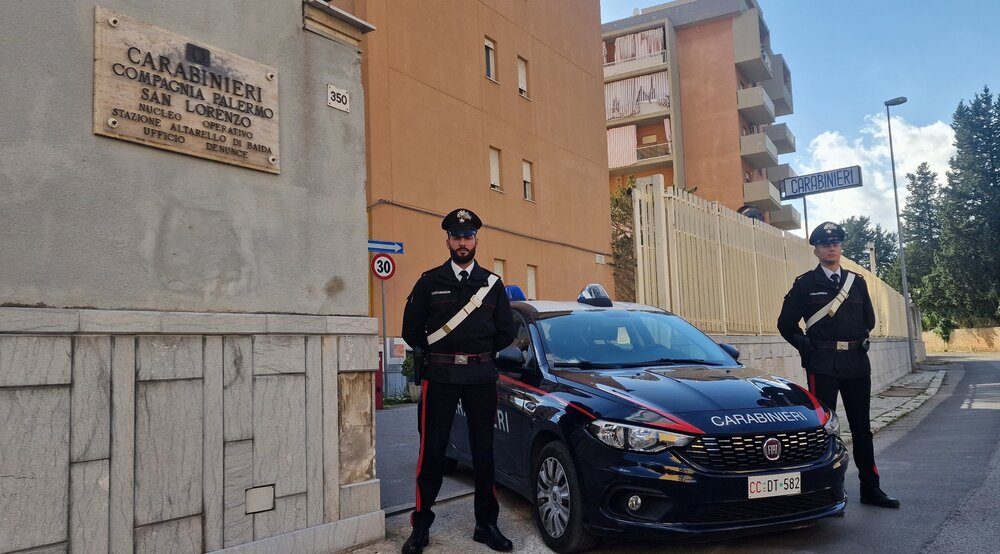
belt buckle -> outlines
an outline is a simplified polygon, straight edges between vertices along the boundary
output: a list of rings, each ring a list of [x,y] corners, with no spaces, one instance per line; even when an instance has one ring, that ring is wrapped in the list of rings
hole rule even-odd
[[[468,355],[458,354],[459,355],[455,355],[455,364],[460,365],[467,365],[468,363]]]
[[[836,341],[836,350],[840,351],[842,350],[844,351],[849,350],[849,341]]]

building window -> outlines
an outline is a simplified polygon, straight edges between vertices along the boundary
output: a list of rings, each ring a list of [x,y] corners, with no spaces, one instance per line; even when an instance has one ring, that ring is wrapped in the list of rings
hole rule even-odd
[[[528,74],[527,61],[522,58],[518,57],[517,61],[518,63],[518,92],[523,97],[528,98]]]
[[[532,173],[532,163],[523,159],[522,163],[523,185],[523,197],[525,200],[534,201]]]
[[[494,259],[493,266],[493,273],[499,276],[502,281],[505,280],[505,267],[506,263],[505,260],[499,259]]]
[[[538,270],[537,266],[527,265],[527,271],[526,296],[528,300],[537,300],[537,274]]]
[[[490,159],[489,158],[490,167],[490,188],[497,191],[502,191],[500,176],[500,150],[490,146],[489,151]]]
[[[498,79],[496,63],[496,57],[495,53],[496,47],[495,42],[488,38],[484,38],[485,61],[486,65],[485,74],[486,77],[495,81]]]

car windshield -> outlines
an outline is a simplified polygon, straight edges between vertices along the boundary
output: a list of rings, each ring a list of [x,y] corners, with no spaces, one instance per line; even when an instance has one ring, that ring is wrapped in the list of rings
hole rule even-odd
[[[703,333],[680,317],[662,312],[630,310],[591,310],[539,315],[536,321],[544,343],[547,362],[557,367],[573,367],[584,369],[649,365],[699,364],[714,366],[738,366],[737,362]]]

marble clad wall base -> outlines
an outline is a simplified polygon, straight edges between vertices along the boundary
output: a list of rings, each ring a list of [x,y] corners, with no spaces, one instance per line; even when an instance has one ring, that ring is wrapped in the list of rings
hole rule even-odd
[[[807,383],[798,352],[781,337],[776,335],[762,336],[710,335],[712,339],[719,343],[729,343],[739,349],[741,354],[740,362],[748,366],[780,377],[784,377],[803,385]],[[872,369],[872,391],[877,392],[885,389],[894,381],[909,372],[908,349],[905,338],[874,338],[869,353]],[[923,352],[919,347],[917,352]]]
[[[379,508],[379,481],[374,478],[373,386],[377,341],[369,318],[298,316],[274,320],[281,332],[242,334],[252,321],[268,321],[269,316],[210,318],[199,324],[197,314],[184,314],[186,334],[164,334],[150,330],[150,315],[96,313],[85,310],[43,310],[38,314],[0,307],[0,552],[27,551],[78,552],[195,552],[227,550],[237,552],[331,552],[383,538],[385,516]],[[246,493],[253,488],[274,490],[273,506],[247,515]],[[115,334],[80,331],[84,320]],[[128,333],[132,321],[139,329]]]

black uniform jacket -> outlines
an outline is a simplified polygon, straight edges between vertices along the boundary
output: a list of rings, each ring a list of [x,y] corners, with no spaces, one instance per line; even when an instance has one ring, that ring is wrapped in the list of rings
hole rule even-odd
[[[777,323],[777,327],[782,336],[800,351],[804,368],[810,372],[845,378],[869,376],[871,370],[867,352],[862,349],[840,351],[833,349],[811,347],[805,348],[804,336],[808,336],[810,341],[853,341],[866,339],[875,325],[875,314],[865,281],[861,275],[855,273],[855,280],[847,297],[833,317],[826,316],[815,324],[804,334],[799,321],[805,321],[831,301],[840,290],[827,276],[819,264],[815,269],[797,277],[786,296]],[[841,284],[845,281],[849,271],[841,268]]]
[[[481,287],[488,286],[487,278],[492,274],[476,263],[464,285],[460,285],[449,260],[441,266],[427,271],[418,279],[408,299],[403,315],[402,336],[410,347],[423,347],[431,353],[466,354],[493,353],[510,345],[515,337],[515,328],[509,301],[502,281],[497,282],[488,293],[480,307],[476,309],[457,327],[442,339],[427,347],[427,336],[437,330],[460,310]],[[457,365],[428,362],[423,372],[423,378],[431,381],[468,384],[494,382],[498,377],[491,357],[489,361],[477,364]]]

